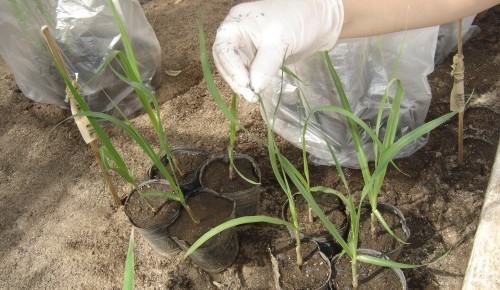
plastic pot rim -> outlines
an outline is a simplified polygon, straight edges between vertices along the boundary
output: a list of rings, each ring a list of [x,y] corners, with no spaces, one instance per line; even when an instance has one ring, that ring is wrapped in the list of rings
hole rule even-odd
[[[381,252],[371,249],[358,248],[356,253],[361,254],[368,255],[380,258],[387,260],[391,259],[385,254]],[[401,290],[405,290],[407,289],[407,285],[406,278],[403,272],[400,268],[398,268],[386,267],[388,268],[394,273],[401,283],[402,287]],[[332,276],[336,275],[336,270],[335,266],[337,261],[341,254],[338,254],[333,257],[331,261],[332,269]],[[332,289],[336,290],[337,288],[334,287],[334,278],[332,278]]]

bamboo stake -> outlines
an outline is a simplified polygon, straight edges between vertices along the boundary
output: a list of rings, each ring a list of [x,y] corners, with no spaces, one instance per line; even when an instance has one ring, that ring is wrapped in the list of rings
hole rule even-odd
[[[463,124],[465,104],[464,91],[464,69],[463,54],[462,31],[462,19],[459,20],[458,39],[458,53],[454,56],[453,61],[452,69],[452,74],[454,78],[454,84],[451,92],[450,101],[450,111],[456,111],[459,113],[458,130],[458,160],[459,164],[463,164]]]
[[[459,164],[463,164],[463,158],[464,154],[463,147],[463,136],[464,114],[464,109],[463,109],[459,111],[458,137],[458,160]],[[459,58],[463,59],[463,52],[462,31],[462,19],[460,19],[459,22],[458,44],[458,52]]]
[[[79,119],[75,119],[81,134],[86,143],[89,144],[93,152],[97,162],[103,175],[108,188],[117,208],[121,206],[121,200],[118,195],[115,187],[100,157],[99,150],[96,143],[96,139],[89,130],[89,123],[87,117],[83,117]],[[62,70],[66,77],[71,80],[74,86],[77,87],[77,84],[76,80],[71,79],[69,72],[58,46],[48,28],[45,24],[41,29],[54,59]],[[67,102],[69,100],[73,115],[79,111],[79,107],[71,93],[67,93]]]

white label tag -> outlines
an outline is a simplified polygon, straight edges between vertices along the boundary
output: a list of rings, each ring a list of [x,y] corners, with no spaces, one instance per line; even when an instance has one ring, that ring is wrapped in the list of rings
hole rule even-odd
[[[92,142],[97,139],[94,129],[86,116],[75,116],[74,118],[77,126],[84,141],[88,144]],[[70,90],[67,88],[67,99],[69,99],[72,115],[75,115],[81,112],[81,109]],[[77,88],[77,83],[73,80],[73,85]]]
[[[464,68],[463,57],[464,56],[460,57],[456,54],[453,59],[453,63],[452,67],[453,69],[451,73],[454,78],[454,84],[451,92],[450,99],[450,111],[463,112],[465,107],[464,86]]]

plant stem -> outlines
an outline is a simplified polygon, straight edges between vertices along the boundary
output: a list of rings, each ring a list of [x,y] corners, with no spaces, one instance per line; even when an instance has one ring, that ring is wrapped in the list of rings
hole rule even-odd
[[[229,179],[232,180],[233,180],[235,176],[234,173],[234,150],[233,152],[234,146],[234,138],[230,138],[230,143],[231,143],[228,147],[228,151],[229,167],[228,165]]]
[[[234,145],[236,136],[237,126],[231,122],[230,121],[229,136],[228,156],[229,160],[229,176],[230,180],[234,180],[234,172],[233,168],[234,164]],[[233,118],[237,119],[237,97],[235,93],[232,93],[231,97],[231,101],[230,112]]]
[[[184,204],[183,205],[185,209],[188,213],[190,217],[193,221],[194,223],[199,224],[200,222],[199,218],[196,216],[189,206],[190,205]]]
[[[176,170],[178,171],[180,176],[183,177],[185,173],[182,170],[179,163],[178,158],[177,159],[174,155],[172,158],[172,161]]]
[[[157,209],[148,201],[146,197],[144,197],[142,198],[148,207],[155,213],[160,209]],[[136,185],[138,184],[134,184],[133,186],[138,193],[141,198],[142,196],[141,189]]]
[[[301,247],[300,234],[298,230],[299,229],[295,230],[296,246],[296,250],[297,264],[299,267],[300,268],[303,264],[303,258],[301,252]]]
[[[352,279],[352,284],[353,288],[358,288],[359,284],[358,283],[357,264],[356,259],[354,259],[351,261],[351,265]]]
[[[103,175],[109,191],[115,203],[115,205],[118,209],[122,204],[122,203],[117,193],[116,188],[111,180],[108,170],[105,167],[100,157],[98,147],[95,141],[91,141],[93,142],[89,143],[94,154],[96,160]]]
[[[290,192],[287,192],[287,193],[289,200],[289,206],[290,214],[292,215],[292,219],[294,226],[294,231],[296,242],[296,251],[297,263],[300,269],[303,263],[303,258],[301,252],[301,242],[299,229],[299,225],[294,200]]]
[[[313,210],[310,206],[308,211],[309,215],[309,222],[313,223],[314,221],[314,215]]]
[[[232,167],[230,163],[229,168],[229,179],[232,180],[233,180],[235,176],[234,173],[233,167]]]
[[[374,241],[377,237],[376,232],[376,219],[375,215],[372,210],[370,217],[371,215],[371,236]]]

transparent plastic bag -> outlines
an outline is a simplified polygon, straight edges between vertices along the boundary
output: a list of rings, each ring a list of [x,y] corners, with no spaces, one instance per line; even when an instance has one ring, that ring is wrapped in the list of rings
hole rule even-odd
[[[457,50],[458,32],[459,28],[459,24],[458,20],[440,26],[438,36],[435,57],[435,64],[439,64],[443,62],[449,54]],[[474,19],[476,15],[471,16],[467,17],[462,20],[462,42],[465,43],[469,39],[478,33],[482,30],[476,25],[472,25]]]
[[[65,102],[65,86],[54,65],[40,29],[44,24],[48,26],[60,48],[73,79],[78,72],[78,80],[84,97],[93,111],[104,112],[115,116],[119,116],[116,106],[127,115],[131,114],[141,107],[132,87],[120,80],[109,66],[96,77],[97,70],[108,58],[111,50],[122,50],[119,31],[107,1],[97,0],[18,0],[14,1],[0,1],[0,34],[2,38],[0,45],[0,54],[10,68],[21,91],[29,98],[37,102],[49,103],[69,109],[69,103]],[[161,52],[159,43],[137,0],[112,0],[123,19],[130,38],[145,85],[154,90],[161,84],[160,66],[161,60]],[[121,71],[118,62],[111,62],[112,67]],[[93,78],[91,83],[85,84]]]
[[[394,70],[401,45],[404,44],[398,68],[394,76],[401,80],[405,91],[396,140],[424,122],[431,99],[431,91],[426,77],[434,70],[434,59],[438,30],[438,26],[428,28],[340,42],[328,53],[339,75],[353,112],[370,126],[374,128],[381,99],[387,87],[391,74]],[[301,81],[297,81],[292,77],[285,74],[282,81],[281,74],[273,79],[272,84],[261,94],[265,110],[261,110],[266,120],[274,123],[273,129],[278,134],[301,149],[302,130],[307,117],[311,110],[320,106],[341,105],[322,53],[318,53],[311,57],[288,67]],[[358,168],[359,166],[345,118],[337,113],[323,111],[317,113],[310,119],[305,137],[307,150],[312,161],[318,164],[334,164],[325,141],[332,146],[340,163],[345,167]],[[398,158],[409,156],[427,143],[427,134],[410,144],[399,153]],[[367,134],[362,133],[363,146],[368,158],[373,161],[373,142]],[[382,124],[387,120],[390,105],[386,104],[383,115]],[[391,90],[390,99],[394,94]]]

